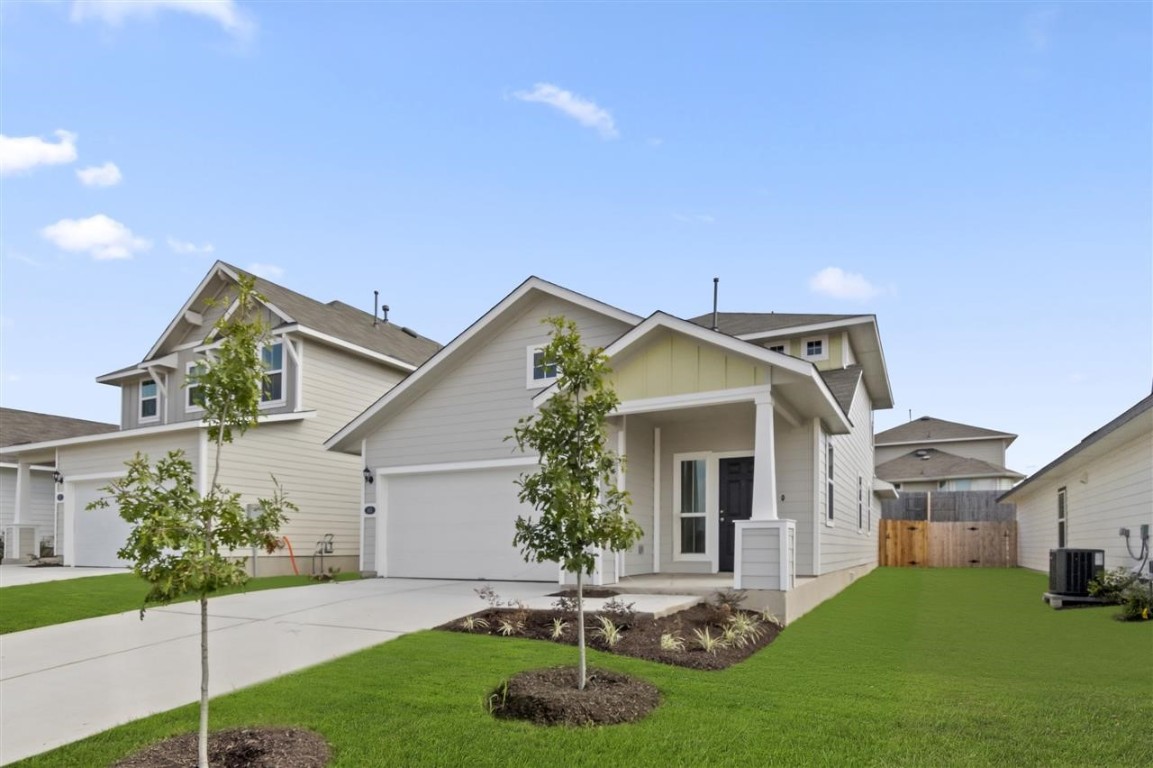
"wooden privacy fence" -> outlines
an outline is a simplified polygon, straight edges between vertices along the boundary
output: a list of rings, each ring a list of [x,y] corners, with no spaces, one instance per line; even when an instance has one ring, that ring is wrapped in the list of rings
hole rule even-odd
[[[879,531],[879,561],[881,566],[914,567],[1013,567],[1017,565],[1017,527],[1015,521],[1001,522],[939,522],[881,519]]]

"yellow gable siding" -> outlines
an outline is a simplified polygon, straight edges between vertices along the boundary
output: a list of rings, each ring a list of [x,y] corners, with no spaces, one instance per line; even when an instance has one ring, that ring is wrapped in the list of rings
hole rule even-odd
[[[612,381],[621,400],[642,399],[746,387],[769,382],[767,369],[737,355],[730,354],[718,348],[675,334],[664,334],[645,342],[643,347],[635,350],[614,367]]]

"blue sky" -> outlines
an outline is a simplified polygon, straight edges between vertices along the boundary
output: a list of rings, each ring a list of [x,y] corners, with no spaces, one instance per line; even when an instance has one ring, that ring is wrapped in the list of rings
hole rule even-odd
[[[688,317],[711,309],[712,277],[719,276],[722,311],[877,313],[897,406],[876,416],[879,430],[923,414],[1019,433],[1008,463],[1022,472],[1035,470],[1149,392],[1153,376],[1153,20],[1149,3],[410,4],[362,2],[5,2],[0,7],[0,335],[0,401],[4,406],[117,421],[117,392],[93,377],[140,360],[216,257],[246,267],[321,300],[339,299],[371,310],[374,287],[399,321],[445,343],[530,274],[538,275],[643,315],[657,309]]]

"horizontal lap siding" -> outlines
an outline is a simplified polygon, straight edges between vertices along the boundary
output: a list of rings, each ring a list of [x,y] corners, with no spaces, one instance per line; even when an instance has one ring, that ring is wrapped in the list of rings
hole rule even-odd
[[[644,531],[644,535],[625,555],[625,573],[630,576],[652,572],[654,539],[653,532],[653,485],[654,481],[653,462],[654,430],[649,421],[634,417],[627,417],[626,462],[626,486],[631,498],[631,515]]]
[[[195,472],[197,464],[199,429],[192,428],[188,430],[63,447],[58,450],[58,470],[67,478],[92,474],[116,473],[121,475],[126,471],[125,462],[132,458],[137,451],[144,454],[154,463],[172,450],[183,450],[186,458],[192,462]]]
[[[22,515],[21,525],[35,525],[37,530],[37,545],[42,538],[52,537],[55,525],[55,485],[50,472],[32,471],[30,495],[31,508]],[[0,532],[15,521],[15,510],[17,470],[3,467],[0,471]]]
[[[742,535],[741,559],[742,558],[741,570],[742,584],[747,588],[766,588],[771,583],[775,583],[779,577],[780,563],[780,528],[763,530],[746,530]]]
[[[519,455],[513,444],[503,438],[511,434],[519,418],[533,413],[531,398],[540,390],[527,388],[527,347],[547,344],[550,329],[540,321],[549,315],[562,315],[577,323],[585,346],[605,346],[623,333],[629,326],[554,297],[542,297],[499,330],[494,338],[448,369],[438,372],[435,385],[367,439],[369,466],[379,467],[505,459]]]
[[[827,573],[859,565],[876,562],[878,553],[877,528],[874,521],[873,531],[868,531],[868,489],[872,481],[874,465],[871,426],[871,403],[862,381],[858,383],[849,416],[853,426],[850,434],[827,437],[834,447],[834,500],[835,519],[832,527],[823,522],[820,526],[821,547],[820,552],[821,573]],[[865,494],[866,516],[864,530],[858,530],[858,476],[863,477]],[[826,473],[827,451],[822,450],[822,503],[819,513],[825,515],[824,496],[827,488]]]
[[[311,554],[316,542],[331,533],[334,538],[334,556],[358,556],[363,482],[361,457],[325,450],[323,442],[398,382],[402,374],[389,367],[347,354],[317,342],[308,342],[303,349],[304,409],[316,411],[315,417],[292,422],[268,423],[253,428],[231,445],[223,446],[221,484],[242,495],[245,504],[270,496],[274,489],[272,474],[281,485],[288,499],[300,508],[281,529],[281,535],[288,536],[298,556]]]
[[[1108,569],[1135,564],[1126,551],[1124,540],[1117,534],[1120,527],[1131,528],[1130,540],[1136,550],[1139,546],[1138,529],[1140,525],[1153,523],[1153,443],[1147,433],[1085,464],[1066,469],[1058,468],[1013,499],[1017,506],[1019,561],[1021,566],[1047,572],[1049,565],[1049,549],[1057,547],[1057,490],[1065,486],[1067,495],[1067,548],[1104,549]]]
[[[778,509],[778,517],[796,520],[796,553],[795,570],[798,575],[815,575],[813,560],[813,517],[814,511],[813,488],[813,431],[810,422],[803,422],[797,427],[792,427],[778,416],[775,420]]]
[[[1005,465],[1005,448],[1004,441],[1000,439],[987,440],[932,442],[895,446],[877,446],[876,451],[876,461],[878,465],[903,456],[914,451],[919,447],[931,448],[954,455],[988,462],[1001,466]]]

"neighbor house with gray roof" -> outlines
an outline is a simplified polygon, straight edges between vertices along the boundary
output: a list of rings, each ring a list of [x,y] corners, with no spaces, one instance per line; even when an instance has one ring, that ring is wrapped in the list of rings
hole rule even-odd
[[[361,569],[387,576],[492,580],[565,581],[557,562],[527,562],[512,542],[516,517],[534,513],[518,502],[516,479],[539,465],[539,457],[513,451],[506,439],[520,420],[551,398],[556,372],[543,364],[540,351],[549,338],[548,316],[563,316],[576,324],[585,345],[604,348],[620,403],[609,419],[609,446],[627,459],[618,483],[632,498],[631,512],[644,534],[629,551],[600,551],[593,582],[628,589],[740,588],[752,591],[788,621],[876,566],[879,509],[873,471],[872,412],[892,406],[892,394],[874,315],[791,315],[771,313],[716,313],[687,320],[658,311],[645,318],[533,276],[524,282],[416,371],[329,439],[331,450],[362,458],[373,480],[364,487]]]
[[[923,416],[875,435],[876,477],[890,483],[901,492],[963,491],[1006,491],[1025,475],[1005,467],[1007,447],[1017,438],[1015,434],[954,422],[928,416]]]
[[[257,571],[263,575],[292,572],[292,555],[308,558],[319,543],[331,537],[325,565],[356,569],[360,551],[359,503],[363,481],[359,459],[324,450],[324,440],[410,373],[441,347],[411,330],[338,301],[323,303],[253,275],[261,299],[259,314],[270,330],[261,352],[267,372],[259,425],[222,449],[224,455],[219,482],[251,503],[273,491],[273,476],[298,509],[280,531],[293,547],[258,556]],[[37,467],[49,467],[58,474],[61,511],[56,543],[66,565],[123,566],[117,554],[129,531],[115,507],[89,511],[86,505],[106,495],[102,488],[125,472],[124,462],[140,451],[154,460],[173,450],[182,450],[195,469],[200,492],[206,492],[215,456],[190,377],[213,347],[213,323],[233,306],[232,298],[243,270],[217,261],[140,361],[96,378],[98,382],[119,389],[121,418],[118,429],[82,435],[43,434],[30,442],[0,448],[0,459],[15,467],[17,477],[31,479]]]

